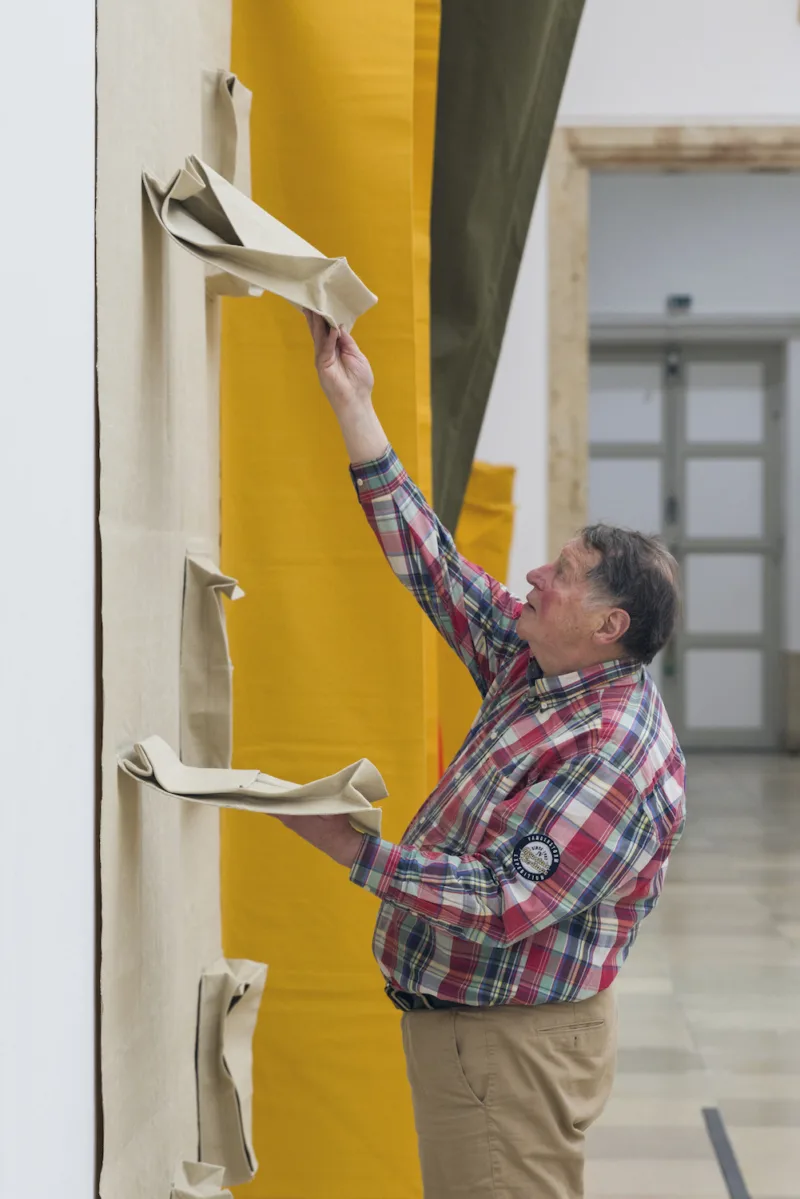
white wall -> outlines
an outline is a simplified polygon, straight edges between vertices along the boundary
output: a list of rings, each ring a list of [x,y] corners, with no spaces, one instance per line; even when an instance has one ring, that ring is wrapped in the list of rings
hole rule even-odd
[[[530,589],[524,577],[528,571],[546,561],[547,545],[546,525],[542,517],[547,501],[547,382],[546,359],[536,338],[529,335],[530,328],[539,329],[546,326],[546,276],[542,268],[547,252],[546,233],[547,193],[543,189],[539,195],[528,235],[491,394],[476,453],[478,460],[515,465],[516,471],[514,494],[516,510],[508,583],[514,594],[523,595]]]
[[[694,316],[800,316],[800,176],[757,174],[601,174],[592,174],[590,197],[590,312],[594,318],[618,315],[665,316],[665,297],[672,292],[692,294]]]
[[[745,124],[800,123],[800,27],[796,0],[586,0],[586,6],[558,117],[561,124],[675,124],[708,123]],[[546,545],[545,458],[541,455],[547,439],[547,272],[544,204],[539,200],[504,342],[501,366],[496,374],[477,455],[491,462],[509,462],[517,465],[517,520],[512,556],[511,584],[519,588],[522,563],[538,560]]]
[[[0,1003],[0,1196],[85,1199],[94,1191],[94,624],[94,294],[93,271],[94,135],[94,4],[88,0],[44,0],[10,7],[4,17],[6,102],[2,118],[3,160],[10,174],[0,202],[4,240],[0,372],[0,505],[3,521],[4,578],[0,592],[3,634],[0,674],[0,739],[3,761],[0,855],[3,984]]]
[[[728,123],[759,122],[795,123],[800,105],[797,80],[800,57],[800,27],[796,0],[586,0],[586,6],[561,106],[561,124],[650,123],[665,120],[676,123],[703,121]]]

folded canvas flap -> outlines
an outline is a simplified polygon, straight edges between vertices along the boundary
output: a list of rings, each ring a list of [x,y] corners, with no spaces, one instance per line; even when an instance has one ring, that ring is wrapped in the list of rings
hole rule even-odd
[[[232,1193],[224,1185],[224,1176],[225,1172],[223,1167],[202,1162],[181,1162],[176,1171],[170,1194],[170,1199],[233,1199]]]
[[[189,767],[183,764],[168,744],[157,736],[151,736],[118,757],[120,769],[131,777],[161,794],[193,802],[274,815],[301,816],[347,814],[354,828],[373,835],[380,835],[382,813],[371,804],[387,797],[386,785],[376,767],[365,758],[351,764],[335,774],[308,784],[296,784],[255,771]]]
[[[252,785],[258,779],[258,770],[239,770],[215,768],[198,768],[184,765],[167,743],[157,736],[151,736],[135,746],[132,754],[121,759],[121,766],[126,773],[146,783],[155,783],[158,789],[179,797],[197,797],[233,794]]]
[[[244,595],[234,579],[223,574],[210,558],[200,555],[187,554],[185,572],[181,643],[181,728],[180,751],[181,761],[188,766],[226,768],[230,765],[232,749],[232,666],[229,655],[223,596],[236,600]]]
[[[250,137],[250,114],[252,103],[252,94],[235,74],[225,69],[204,71],[203,76],[203,147],[202,159],[246,196],[251,194]]]
[[[203,123],[202,159],[248,198],[251,194],[250,131],[249,127],[252,94],[232,72],[225,70],[211,70],[203,72]],[[207,266],[206,287],[210,294],[239,296],[262,294],[262,289],[251,287],[248,283],[214,267]]]
[[[369,803],[378,802],[387,797],[386,787],[381,775],[369,760],[363,759],[344,768],[334,775],[302,785],[292,783],[261,773],[248,791],[257,795],[281,797],[288,796],[294,799],[327,799],[331,794],[340,792],[345,800],[360,803],[363,799]]]
[[[224,1180],[227,1185],[236,1185],[251,1180],[258,1167],[252,1142],[252,1042],[268,968],[262,963],[221,958],[203,973],[200,986],[197,1039],[197,1075],[200,1158],[208,1158],[224,1166]]]
[[[357,318],[375,304],[377,299],[353,273],[345,258],[328,258],[270,215],[199,158],[191,155],[166,187],[146,171],[143,175],[144,185],[156,215],[166,232],[189,252],[255,287],[277,294],[298,306],[318,312],[332,325],[351,327]]]

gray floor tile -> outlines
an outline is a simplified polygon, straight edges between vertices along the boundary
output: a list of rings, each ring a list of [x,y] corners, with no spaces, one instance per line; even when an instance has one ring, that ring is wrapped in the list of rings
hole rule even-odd
[[[726,1125],[729,1129],[737,1127],[784,1127],[795,1128],[800,1136],[800,1100],[760,1099],[724,1099],[718,1104]]]
[[[705,1064],[703,1058],[697,1053],[678,1048],[649,1047],[633,1048],[621,1047],[618,1052],[618,1070],[622,1073],[661,1073],[682,1074],[692,1071],[703,1071]]]
[[[587,1134],[587,1158],[609,1160],[657,1160],[666,1157],[672,1160],[714,1160],[714,1153],[705,1128],[660,1126],[656,1128],[626,1127],[611,1127],[597,1125]]]
[[[619,1071],[608,1110],[587,1141],[587,1199],[694,1199],[728,1195],[703,1124],[702,1108],[719,1106],[753,1199],[800,1199],[800,760],[768,755],[699,755],[689,759],[689,820],[686,834],[672,862],[661,904],[643,928],[618,988],[620,1019]]]

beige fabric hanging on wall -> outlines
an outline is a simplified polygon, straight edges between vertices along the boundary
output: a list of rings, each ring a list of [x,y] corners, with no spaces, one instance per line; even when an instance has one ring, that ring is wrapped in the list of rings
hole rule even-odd
[[[256,770],[206,769],[184,765],[167,743],[157,736],[152,736],[133,746],[133,750],[119,757],[120,770],[131,779],[170,799],[178,799],[198,804],[259,812],[272,815],[310,816],[345,814],[350,815],[352,826],[363,832],[380,835],[382,812],[371,805],[388,796],[384,782],[373,763],[363,759],[328,777],[301,785],[267,775]]]
[[[251,194],[250,125],[252,94],[232,72],[221,70],[204,72],[202,159],[248,198]],[[245,296],[249,294],[259,294],[260,289],[253,288],[245,281],[215,267],[206,266],[206,286],[210,295]]]
[[[200,767],[228,767],[231,761],[232,741],[232,665],[230,661],[222,596],[235,600],[245,596],[235,579],[223,574],[209,557],[187,553],[183,605],[181,647],[181,719],[180,758],[185,765]]]
[[[197,1075],[200,1158],[218,1163],[226,1168],[223,1181],[230,1186],[250,1181],[259,1167],[252,1141],[252,1042],[268,968],[261,963],[222,958],[204,973],[200,985],[197,1040]]]
[[[277,294],[301,308],[306,307],[324,316],[328,323],[351,328],[355,320],[378,301],[354,273],[344,258],[328,258],[249,199],[200,159],[191,154],[166,186],[146,170],[142,178],[155,213],[163,228],[178,244],[207,263],[225,271],[256,289]]]
[[[233,72],[225,70],[203,72],[204,97],[203,103],[202,159],[248,198],[251,194],[250,139],[250,115],[252,104],[252,93]]]
[[[203,145],[203,70],[229,64],[230,12],[229,0],[137,0],[136,5],[98,0],[97,257],[97,382],[99,417],[102,635],[101,962],[101,1094],[103,1125],[101,1192],[103,1199],[167,1199],[178,1162],[197,1156],[196,1036],[198,991],[202,972],[220,957],[218,812],[206,805],[156,802],[117,767],[117,752],[154,731],[176,746],[180,740],[182,615],[187,550],[199,546],[216,559],[219,539],[219,437],[217,301],[207,299],[204,268],[196,259],[171,247],[142,192],[141,171],[147,165],[164,174]]]
[[[170,1194],[170,1199],[233,1199],[231,1191],[224,1188],[224,1171],[222,1167],[201,1162],[182,1162],[178,1167]]]

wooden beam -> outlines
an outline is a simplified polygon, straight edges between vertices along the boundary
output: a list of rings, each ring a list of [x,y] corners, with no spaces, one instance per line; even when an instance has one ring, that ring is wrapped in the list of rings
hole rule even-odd
[[[800,169],[800,126],[760,126],[743,126],[577,127],[564,129],[570,153],[583,165],[593,170],[717,170],[746,171],[750,170],[785,171]]]
[[[556,129],[551,144],[549,162],[549,478],[548,548],[551,559],[587,520],[588,502],[588,260],[589,172],[571,151],[565,131]]]

